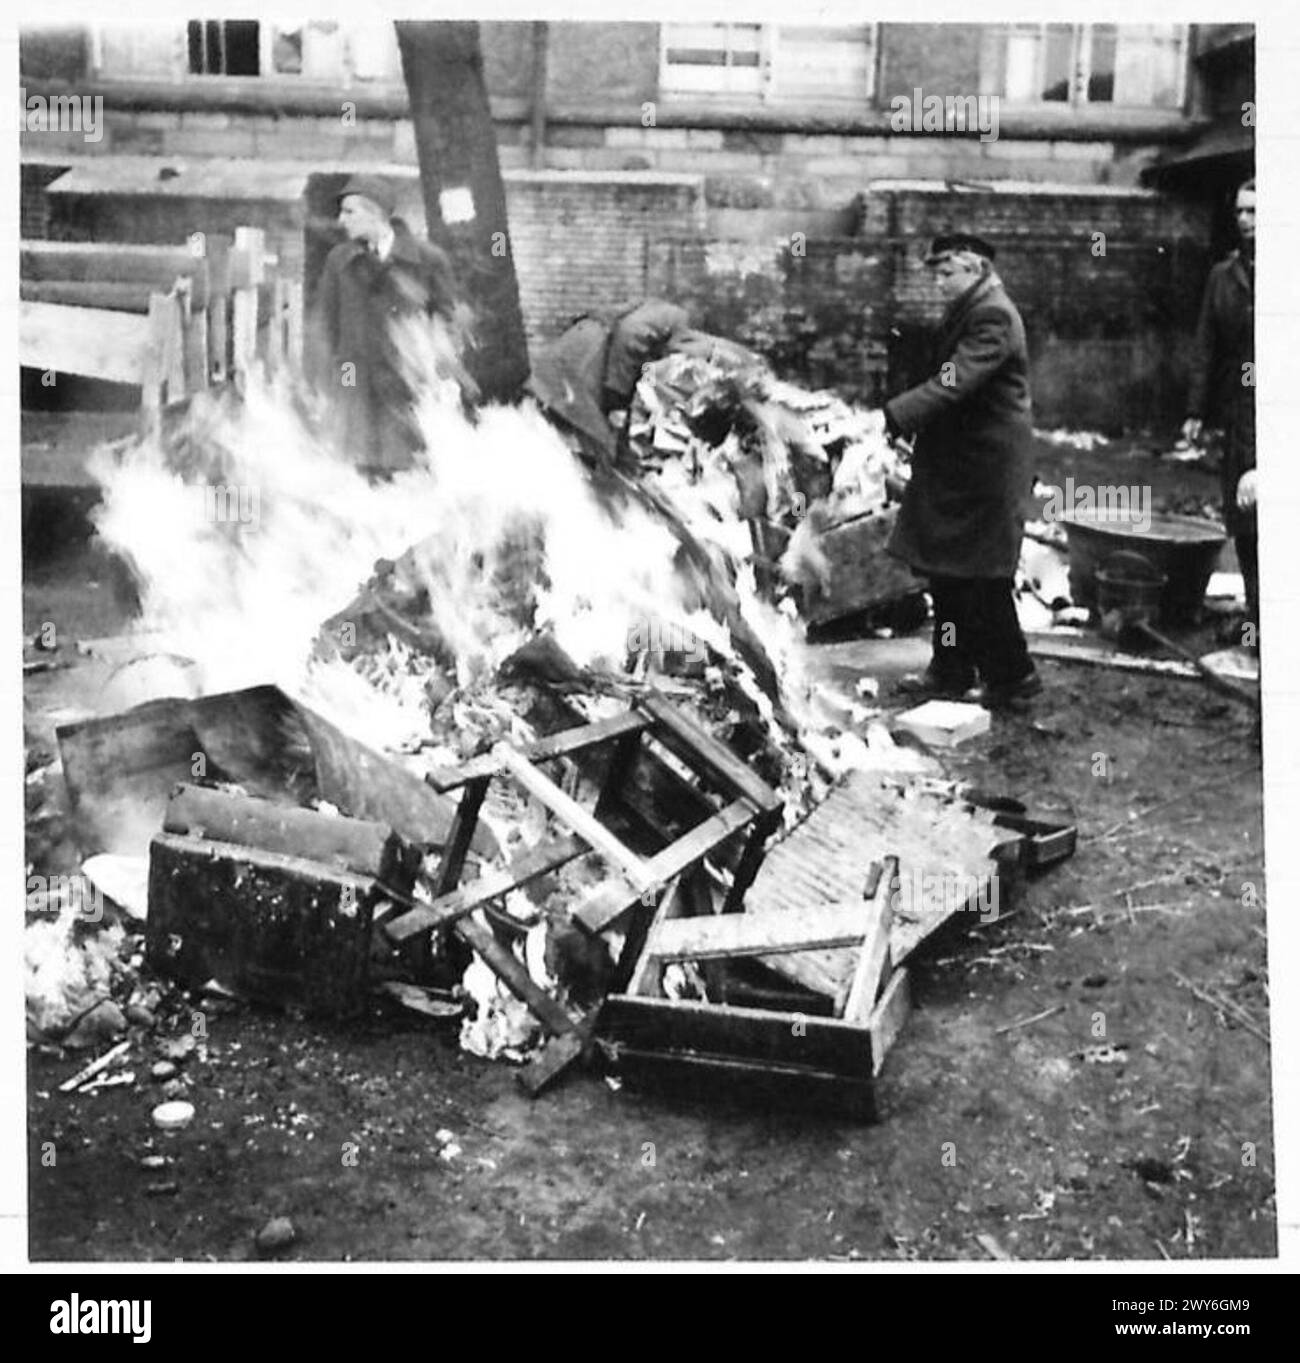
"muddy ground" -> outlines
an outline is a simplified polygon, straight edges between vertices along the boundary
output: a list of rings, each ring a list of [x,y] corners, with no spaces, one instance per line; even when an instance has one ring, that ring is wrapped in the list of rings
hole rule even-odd
[[[1076,857],[1028,883],[995,924],[960,921],[914,967],[915,1010],[880,1076],[876,1125],[723,1101],[715,1094],[646,1095],[582,1074],[535,1102],[518,1092],[510,1067],[461,1054],[448,1027],[378,1011],[364,1026],[337,1029],[241,1006],[206,1018],[207,1036],[181,1071],[198,1117],[184,1133],[164,1137],[149,1122],[159,1095],[145,1074],[164,1042],[191,1030],[191,1009],[180,999],[152,1033],[135,1029],[137,1084],[78,1097],[57,1087],[86,1057],[29,1050],[30,1253],[35,1260],[240,1260],[255,1257],[254,1235],[272,1217],[290,1217],[299,1235],[279,1256],[303,1261],[476,1258],[643,1259],[1212,1259],[1274,1256],[1276,1247],[1268,1028],[1260,757],[1254,714],[1200,685],[1044,662],[1045,692],[1028,713],[996,717],[990,734],[944,757],[950,773],[1074,819],[1080,835]],[[83,542],[73,514],[28,563],[25,628],[56,619],[63,638],[114,633],[128,617],[113,568]],[[47,757],[54,719],[102,682],[81,659],[70,669],[28,679],[26,721],[35,758]],[[1105,466],[1109,482],[1128,464],[1171,496],[1212,494],[1211,480],[1137,456]],[[834,656],[882,677],[925,651],[920,640],[886,654],[864,643]],[[1048,452],[1049,461],[1084,477],[1095,457]],[[57,828],[32,841],[59,858]],[[167,1157],[161,1170],[140,1164],[151,1153]]]

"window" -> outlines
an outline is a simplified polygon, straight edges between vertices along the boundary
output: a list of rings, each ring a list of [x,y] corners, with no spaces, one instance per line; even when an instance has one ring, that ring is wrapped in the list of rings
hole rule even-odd
[[[981,67],[983,89],[1016,104],[1048,103],[1178,109],[1183,101],[1187,27],[1174,25],[1127,25],[1009,24],[988,26],[982,38]]]
[[[723,23],[661,24],[660,89],[667,95],[738,98],[747,101],[864,102],[872,92],[875,32],[873,25],[803,26]]]
[[[255,21],[189,21],[187,27],[189,74],[210,75],[255,76],[259,74],[259,23]]]

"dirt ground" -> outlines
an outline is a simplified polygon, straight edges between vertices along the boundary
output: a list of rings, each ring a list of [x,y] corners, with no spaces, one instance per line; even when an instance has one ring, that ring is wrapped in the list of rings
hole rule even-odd
[[[1028,883],[995,924],[959,922],[914,964],[915,1010],[884,1067],[876,1125],[727,1102],[712,1094],[648,1095],[584,1073],[533,1102],[517,1089],[510,1066],[471,1059],[456,1048],[454,1028],[378,1012],[362,1026],[336,1029],[241,1006],[207,1018],[207,1037],[182,1069],[197,1119],[182,1134],[163,1136],[149,1122],[159,1096],[146,1071],[165,1042],[191,1030],[191,1007],[178,998],[150,1034],[135,1028],[137,1084],[81,1096],[57,1088],[86,1058],[29,1050],[30,1253],[34,1260],[240,1260],[256,1257],[254,1235],[271,1217],[290,1217],[299,1235],[279,1256],[295,1260],[586,1259],[1216,1259],[1275,1255],[1274,1175],[1268,1025],[1261,773],[1255,715],[1198,684],[1044,662],[1045,692],[1028,713],[996,717],[990,734],[945,757],[949,773],[1078,822],[1077,855]],[[78,537],[73,516],[53,551],[28,565],[24,625],[58,620],[63,638],[114,633],[128,611],[113,570]],[[60,709],[97,682],[86,662],[28,680],[28,742],[39,760]],[[1212,495],[1210,480],[1159,467],[1168,495]],[[44,830],[41,845],[58,855],[58,830]],[[1085,477],[1086,456],[1059,457]],[[870,644],[853,656],[872,673]],[[1220,1009],[1192,989],[1231,1001]]]

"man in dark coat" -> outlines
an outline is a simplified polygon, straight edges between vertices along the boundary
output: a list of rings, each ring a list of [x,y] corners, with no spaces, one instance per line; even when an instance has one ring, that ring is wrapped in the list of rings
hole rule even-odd
[[[421,441],[413,418],[411,389],[404,375],[391,325],[401,317],[452,317],[453,308],[451,269],[447,257],[431,243],[417,239],[403,220],[394,216],[395,199],[391,186],[377,176],[354,176],[338,195],[339,221],[348,239],[335,246],[326,258],[309,329],[307,368],[314,385],[333,405],[337,423],[334,434],[342,450],[363,468],[385,472],[409,467]]]
[[[662,299],[648,298],[619,308],[607,315],[586,314],[575,319],[562,335],[535,354],[528,389],[553,419],[577,434],[584,456],[595,465],[608,467],[626,455],[609,414],[629,408],[644,366],[672,354],[695,355],[737,364],[756,364],[757,356],[732,342],[692,328],[688,310]]]
[[[1188,414],[1183,430],[1185,437],[1196,444],[1206,424],[1223,430],[1221,480],[1224,522],[1234,541],[1247,595],[1247,644],[1256,642],[1258,623],[1258,550],[1255,500],[1254,301],[1255,189],[1253,179],[1239,188],[1234,205],[1241,246],[1213,268],[1207,280],[1198,324]]]
[[[956,234],[936,238],[926,259],[948,304],[937,333],[933,376],[886,403],[886,423],[891,435],[915,436],[911,474],[888,549],[928,580],[935,614],[933,656],[926,674],[902,688],[919,695],[961,696],[980,679],[979,700],[992,708],[1025,698],[1042,688],[1017,619],[1013,588],[1023,531],[1023,504],[1030,488],[1031,409],[1025,331],[1019,314],[992,270],[993,247],[975,236]]]

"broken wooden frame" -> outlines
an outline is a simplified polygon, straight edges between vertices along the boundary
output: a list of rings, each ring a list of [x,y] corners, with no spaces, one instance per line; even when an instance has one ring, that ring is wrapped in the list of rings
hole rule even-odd
[[[613,1063],[631,1078],[655,1081],[738,1082],[744,1089],[789,1102],[824,1105],[870,1121],[875,1116],[874,1081],[910,1007],[908,971],[893,968],[890,951],[893,900],[899,865],[892,856],[866,872],[861,900],[835,905],[759,913],[711,914],[711,899],[698,882],[684,880],[661,901],[624,994],[611,995],[602,1006],[599,1036]],[[664,970],[672,962],[784,956],[829,946],[857,946],[859,955],[850,986],[829,1017],[806,1012],[664,997]]]
[[[627,921],[628,934],[620,961],[624,978],[639,955],[650,915],[677,882],[734,839],[745,840],[726,895],[725,909],[738,910],[760,864],[766,841],[781,822],[780,798],[725,746],[653,691],[640,698],[630,711],[514,748],[506,743],[458,768],[437,770],[426,778],[439,793],[461,790],[460,802],[434,882],[434,900],[389,917],[381,926],[391,940],[404,943],[431,929],[448,927],[476,951],[561,1044],[541,1056],[524,1076],[525,1086],[536,1093],[582,1053],[594,1027],[594,1018],[576,1020],[535,985],[515,956],[470,916],[473,911],[591,852],[600,857],[612,873],[575,911],[575,922],[592,935]],[[724,805],[649,857],[639,854],[609,827],[608,818],[623,805],[624,787],[649,743],[662,744],[700,784],[678,777],[698,798],[705,785],[721,793]],[[490,781],[511,778],[551,812],[568,833],[551,838],[507,867],[462,886],[464,863]],[[594,811],[585,809],[539,768],[561,759],[575,759],[607,746],[610,750]]]

